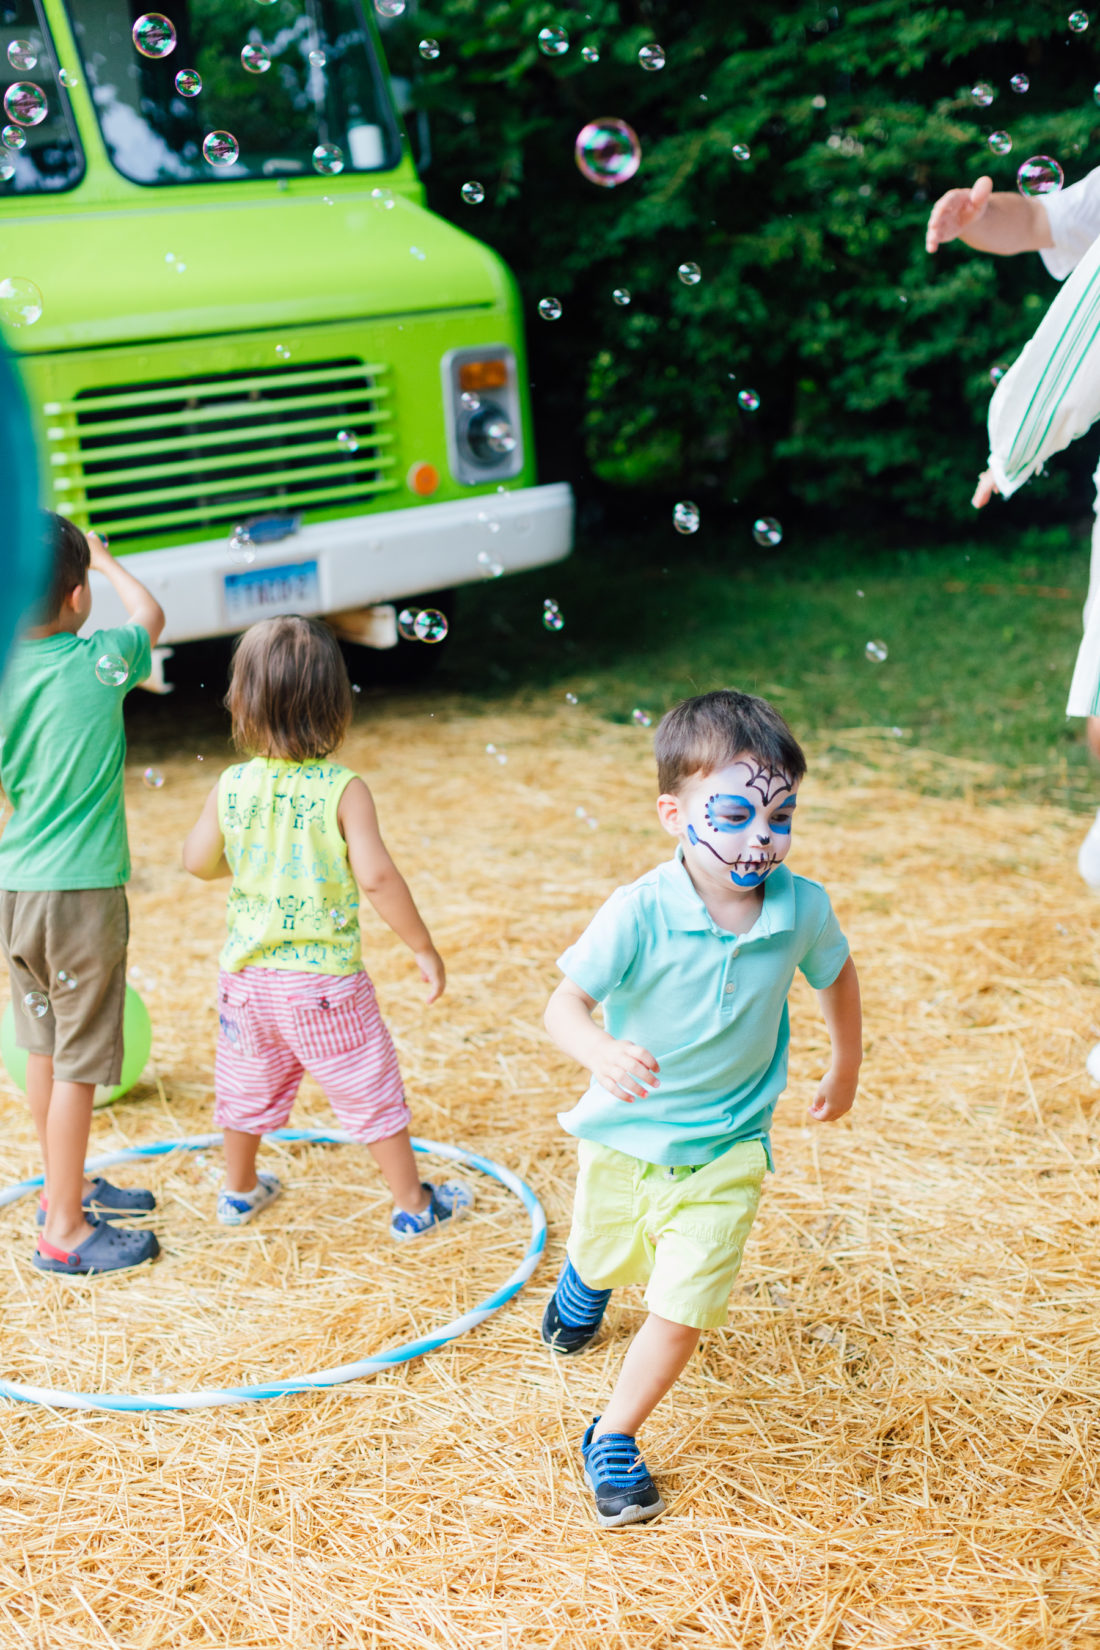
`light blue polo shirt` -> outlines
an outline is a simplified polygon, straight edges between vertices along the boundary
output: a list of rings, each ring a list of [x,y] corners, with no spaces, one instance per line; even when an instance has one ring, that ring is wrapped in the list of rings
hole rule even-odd
[[[612,1036],[645,1046],[660,1063],[660,1087],[631,1102],[614,1097],[593,1079],[584,1097],[559,1119],[567,1131],[657,1165],[700,1165],[714,1160],[736,1142],[759,1138],[770,1155],[769,1131],[774,1107],[786,1083],[789,1040],[788,995],[797,967],[819,991],[833,983],[850,953],[824,887],[779,865],[766,880],[761,913],[750,932],[737,936],[715,924],[691,881],[678,848],[676,857],[612,893],[579,940],[557,960],[563,974],[603,1006],[605,1027]]]

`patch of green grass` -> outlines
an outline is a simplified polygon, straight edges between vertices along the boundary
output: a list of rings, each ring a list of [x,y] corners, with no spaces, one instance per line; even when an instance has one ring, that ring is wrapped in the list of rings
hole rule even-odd
[[[1081,631],[1080,612],[1087,580],[1088,543],[1064,528],[1002,537],[995,550],[982,541],[904,551],[832,541],[802,551],[793,533],[778,551],[731,546],[727,560],[691,538],[669,543],[663,528],[635,539],[582,543],[566,564],[463,589],[438,686],[489,700],[527,688],[575,693],[582,704],[613,721],[628,721],[635,706],[657,715],[681,697],[725,684],[764,694],[778,704],[799,735],[819,739],[844,728],[901,728],[905,740],[944,754],[992,762],[1006,785],[1023,769],[1042,769],[1047,800],[1084,805],[1094,792],[1079,722],[1067,722],[1063,708]],[[566,621],[555,634],[541,624],[544,597],[557,599]],[[864,652],[869,639],[886,644],[887,660],[871,663]]]

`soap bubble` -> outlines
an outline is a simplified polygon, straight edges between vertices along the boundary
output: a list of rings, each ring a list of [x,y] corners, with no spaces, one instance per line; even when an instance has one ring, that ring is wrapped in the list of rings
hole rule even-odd
[[[181,96],[191,98],[200,94],[202,90],[202,80],[198,70],[185,68],[178,71],[175,77],[175,87]]]
[[[15,174],[15,168],[14,161],[9,158],[4,154],[0,154],[0,182],[6,182],[11,180]]]
[[[256,558],[255,546],[247,525],[237,525],[234,530],[228,542],[228,553],[231,560],[237,563],[245,565],[251,564]]]
[[[48,115],[48,103],[44,92],[36,84],[29,82],[13,82],[6,90],[3,101],[5,110],[12,121],[23,127],[36,126]]]
[[[974,103],[980,107],[988,107],[994,99],[996,94],[992,85],[986,82],[978,82],[971,87],[971,97]]]
[[[441,611],[431,608],[417,611],[413,624],[413,632],[417,639],[432,644],[441,642],[448,634],[448,622],[446,617]]]
[[[700,512],[698,507],[693,501],[680,501],[675,504],[673,512],[673,524],[677,532],[683,535],[689,535],[697,532],[700,524]]]
[[[602,187],[614,187],[632,178],[638,170],[641,157],[641,147],[636,132],[624,121],[610,116],[587,123],[582,129],[575,140],[574,157],[578,168],[586,179]]]
[[[546,26],[539,31],[538,38],[538,45],[541,52],[545,55],[553,57],[561,56],[568,50],[569,44],[567,30],[558,26]]]
[[[59,83],[68,90],[79,86],[79,78],[74,72],[66,68],[61,68],[58,75]]]
[[[478,205],[482,203],[486,194],[481,183],[475,180],[464,183],[461,188],[462,199],[468,204]]]
[[[323,142],[316,145],[312,153],[312,162],[315,172],[324,175],[336,175],[343,171],[345,162],[342,149],[334,143]]]
[[[738,405],[745,411],[754,412],[760,407],[760,395],[753,389],[747,388],[738,393]]]
[[[215,130],[205,135],[202,146],[203,154],[209,164],[220,167],[234,164],[239,157],[239,146],[233,134],[222,130]]]
[[[698,264],[688,260],[678,266],[677,274],[683,284],[690,286],[697,284],[701,278],[701,270]]]
[[[133,42],[138,52],[149,58],[159,59],[168,56],[177,46],[177,37],[175,27],[168,17],[163,14],[153,12],[141,15],[132,26]]]
[[[465,412],[472,413],[478,410],[481,404],[480,399],[475,392],[465,391],[460,396],[460,404]]]
[[[12,327],[31,326],[40,319],[43,309],[43,296],[36,284],[28,278],[19,276],[0,277],[0,320]]]
[[[1017,186],[1020,193],[1026,197],[1042,197],[1057,193],[1062,187],[1064,179],[1063,170],[1057,161],[1045,154],[1028,158],[1017,171]]]
[[[311,66],[318,69],[326,67],[327,59],[326,53],[322,50],[316,48],[308,52],[308,60]]]
[[[582,50],[582,58],[589,63],[598,63],[600,55],[598,47],[591,45],[586,45]]]
[[[349,920],[348,914],[340,908],[334,908],[331,912],[331,918],[333,926],[338,930],[342,930],[347,927]]]
[[[742,162],[749,161],[751,152],[748,146],[743,144],[735,144],[732,148],[732,153],[735,159]]]
[[[1028,92],[1030,85],[1029,76],[1023,73],[1019,73],[1011,77],[1009,84],[1012,91],[1018,94],[1024,94]]]
[[[990,134],[988,140],[988,146],[994,154],[1001,155],[1009,153],[1013,147],[1011,135],[1001,129]]]
[[[436,60],[440,54],[440,47],[438,41],[432,38],[424,38],[419,43],[419,52],[422,58],[429,60]]]
[[[413,608],[405,608],[398,614],[396,623],[400,635],[406,640],[412,641],[417,639],[415,628],[415,623],[417,615],[417,610]]]
[[[77,989],[79,983],[78,978],[73,972],[64,969],[60,969],[57,974],[57,982],[59,986],[65,990],[70,991]]]
[[[356,453],[359,449],[359,441],[355,430],[341,429],[337,435],[337,441],[341,448],[350,453]]]
[[[291,358],[291,350],[285,345],[280,343],[275,346],[275,353],[280,359],[287,360]]]
[[[377,187],[371,190],[371,202],[377,209],[390,210],[395,207],[395,197],[390,189],[382,187]]]
[[[644,70],[656,71],[664,68],[666,61],[666,55],[663,47],[655,43],[644,45],[638,52],[638,60]]]
[[[379,15],[386,18],[393,18],[401,15],[405,10],[406,0],[375,0],[375,6]]]
[[[549,631],[558,632],[564,627],[564,618],[556,604],[545,602],[542,617],[543,626]]]
[[[578,704],[578,699],[577,695],[567,691],[565,695],[565,699],[567,703],[574,706]]]
[[[10,65],[19,72],[30,72],[37,66],[37,53],[32,43],[21,39],[12,39],[7,48],[7,55]]]
[[[129,665],[122,656],[105,652],[96,660],[95,671],[97,679],[105,685],[113,687],[123,686],[129,677]]]
[[[871,640],[866,643],[865,650],[865,657],[871,662],[880,663],[885,661],[888,656],[888,648],[886,643],[880,640]]]
[[[631,294],[629,289],[625,288],[615,288],[612,293],[613,301],[618,305],[622,307],[628,306],[631,302]]]
[[[38,991],[30,991],[23,997],[23,1005],[27,1013],[34,1019],[41,1019],[47,1012],[49,1008],[49,1000],[45,993]]]
[[[776,518],[768,517],[760,517],[753,523],[753,536],[757,544],[763,546],[776,546],[781,542],[783,535],[782,526]]]
[[[640,727],[647,728],[652,725],[652,715],[645,710],[640,708],[635,708],[632,712],[632,720],[634,724]]]
[[[19,126],[12,124],[5,124],[0,132],[0,143],[12,150],[21,150],[25,147],[27,140],[26,133]]]
[[[259,74],[267,72],[271,65],[271,60],[265,48],[260,44],[249,42],[241,49],[240,58],[243,67],[250,73]]]
[[[555,321],[561,317],[562,311],[562,305],[556,297],[546,297],[539,301],[538,310],[541,317],[548,321]]]
[[[989,379],[994,386],[998,385],[1005,375],[1008,369],[1006,365],[1002,363],[995,363],[989,370]]]
[[[510,424],[504,419],[493,420],[485,427],[484,434],[486,443],[492,452],[499,454],[506,454],[514,451],[517,443]]]
[[[158,769],[150,765],[144,769],[142,777],[143,784],[150,789],[161,789],[164,784],[164,774]]]
[[[1078,10],[1071,13],[1067,20],[1070,30],[1075,33],[1081,33],[1088,29],[1089,23],[1089,18],[1086,12]]]

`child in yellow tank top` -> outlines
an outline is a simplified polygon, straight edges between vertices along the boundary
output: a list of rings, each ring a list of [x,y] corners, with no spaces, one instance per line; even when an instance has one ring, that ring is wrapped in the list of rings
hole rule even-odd
[[[421,1183],[409,1136],[410,1117],[393,1046],[362,963],[358,917],[359,889],[413,954],[434,1003],[445,989],[445,968],[410,892],[383,843],[371,794],[360,777],[326,758],[342,743],[352,718],[352,694],[342,656],[332,633],[317,620],[288,616],[263,620],[243,634],[235,651],[227,700],[235,745],[247,759],[221,774],[183,848],[184,867],[202,880],[231,876],[220,976],[215,1118],[225,1140],[226,1182],[218,1197],[217,1218],[223,1225],[244,1225],[282,1190],[276,1176],[256,1168],[261,1135],[286,1124],[304,1071],[310,1073],[325,1091],[344,1129],[370,1147],[394,1198],[390,1234],[399,1241],[416,1236],[469,1207],[473,1194],[463,1182]]]

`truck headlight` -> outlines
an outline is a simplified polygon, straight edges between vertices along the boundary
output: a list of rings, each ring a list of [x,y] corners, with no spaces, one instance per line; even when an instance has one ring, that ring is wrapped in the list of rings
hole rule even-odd
[[[486,346],[449,351],[443,358],[443,386],[447,427],[448,459],[456,480],[471,485],[504,479],[520,473],[523,463],[521,412],[514,353],[506,346]]]

